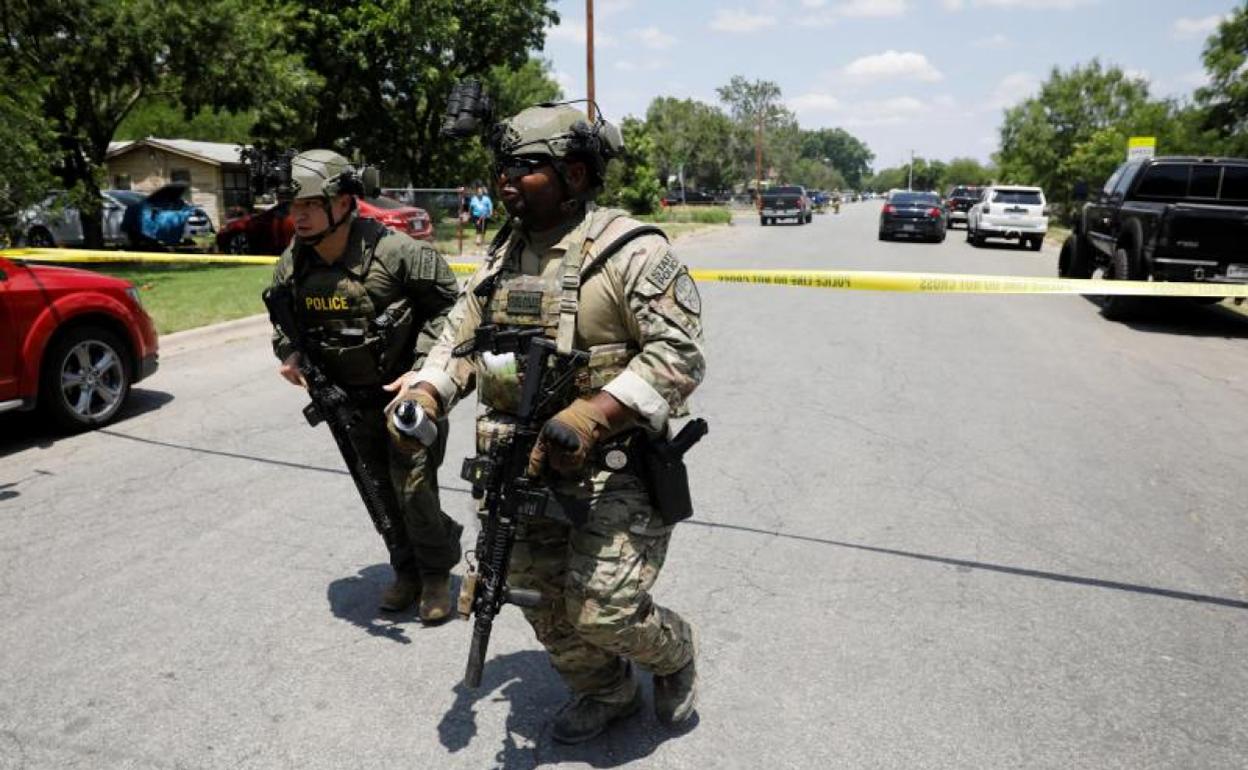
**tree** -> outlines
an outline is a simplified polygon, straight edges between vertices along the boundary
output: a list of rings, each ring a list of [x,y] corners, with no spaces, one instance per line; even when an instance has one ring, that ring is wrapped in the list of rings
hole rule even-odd
[[[980,186],[988,185],[993,181],[995,174],[994,169],[984,166],[974,159],[970,158],[954,158],[948,164],[943,181],[944,186],[955,186],[959,185]]]
[[[761,80],[749,81],[741,76],[733,76],[728,85],[717,88],[717,95],[728,106],[731,115],[738,125],[739,131],[734,141],[735,159],[737,163],[753,170],[748,174],[742,174],[743,179],[756,175],[756,155],[750,155],[748,163],[743,163],[742,151],[745,147],[743,139],[746,134],[752,137],[754,152],[758,151],[769,129],[795,124],[792,113],[780,104],[781,88],[773,82]]]
[[[1248,2],[1236,9],[1219,26],[1216,32],[1207,40],[1203,53],[1203,61],[1209,76],[1210,84],[1196,91],[1196,100],[1204,111],[1202,123],[1204,128],[1211,130],[1224,142],[1225,152],[1241,156],[1248,155],[1248,79],[1245,75],[1245,69],[1248,65]]]
[[[1118,67],[1104,67],[1094,59],[1090,64],[1074,67],[1067,73],[1054,69],[1038,94],[1007,110],[1001,130],[1001,146],[996,158],[1002,182],[1039,185],[1044,188],[1050,200],[1069,201],[1075,181],[1089,178],[1065,162],[1078,147],[1106,129],[1126,125],[1149,101],[1148,86],[1143,80],[1129,77]],[[1125,155],[1125,141],[1121,149]]]
[[[670,97],[656,97],[649,106],[646,115],[646,127],[653,144],[652,161],[661,181],[665,182],[683,169],[686,184],[718,189],[740,181],[722,161],[733,151],[734,127],[729,117],[717,107],[690,99],[683,100]]]
[[[37,98],[38,88],[22,87],[16,82],[8,79],[0,82],[0,145],[5,148],[4,162],[0,166],[0,218],[9,215],[43,196],[54,184],[51,168],[55,158],[55,133],[49,123],[40,114]]]
[[[304,65],[319,78],[291,96],[307,106],[292,111],[284,101],[262,111],[258,132],[273,143],[292,142],[301,147],[327,147],[350,153],[357,151],[371,162],[382,163],[391,180],[406,180],[422,186],[461,183],[464,178],[466,145],[438,136],[447,99],[455,82],[470,76],[488,79],[500,67],[521,70],[529,59],[529,52],[543,47],[545,27],[559,19],[546,0],[383,0],[327,0],[302,7],[298,22],[287,31],[294,49],[302,52]]]
[[[650,214],[658,207],[662,190],[655,171],[649,162],[657,147],[647,123],[632,116],[623,119],[620,127],[623,135],[625,147],[623,154],[609,164],[604,192],[600,197],[600,203],[625,208],[635,214]]]
[[[256,119],[255,110],[237,112],[205,108],[188,118],[185,108],[172,97],[160,97],[146,100],[137,105],[120,124],[115,134],[116,140],[137,140],[149,137],[178,138],[202,141],[242,144],[250,144],[252,127]]]
[[[824,128],[816,130],[803,132],[801,147],[801,156],[829,163],[842,174],[845,182],[850,188],[856,189],[861,186],[864,178],[869,174],[874,155],[862,141],[840,128]]]
[[[283,72],[293,71],[279,43],[285,16],[244,0],[55,0],[0,2],[0,26],[5,44],[0,47],[0,65],[7,78],[26,84],[56,139],[55,173],[81,210],[86,243],[97,247],[102,241],[99,183],[108,146],[122,122],[143,99],[162,93],[175,93],[189,116],[206,107],[246,110],[260,96],[254,82],[272,82]]]

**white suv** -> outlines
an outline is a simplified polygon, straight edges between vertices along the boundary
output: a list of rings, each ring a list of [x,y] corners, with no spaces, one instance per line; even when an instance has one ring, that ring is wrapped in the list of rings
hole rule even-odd
[[[975,246],[981,246],[986,238],[998,238],[1016,240],[1029,246],[1033,250],[1040,250],[1048,227],[1047,204],[1041,187],[1009,186],[991,186],[985,189],[981,200],[968,211],[967,232],[967,241]]]

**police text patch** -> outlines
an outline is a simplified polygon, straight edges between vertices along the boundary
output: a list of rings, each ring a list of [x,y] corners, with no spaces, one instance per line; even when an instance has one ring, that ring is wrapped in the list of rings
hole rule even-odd
[[[542,300],[544,296],[542,292],[518,291],[510,291],[507,295],[507,310],[508,314],[529,315],[540,315],[542,311]]]
[[[663,257],[649,272],[646,276],[646,280],[659,290],[665,290],[671,283],[680,268],[680,262],[670,253],[666,253]]]

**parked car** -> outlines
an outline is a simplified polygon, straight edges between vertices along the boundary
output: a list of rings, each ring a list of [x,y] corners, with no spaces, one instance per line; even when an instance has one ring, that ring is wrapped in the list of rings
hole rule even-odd
[[[155,373],[158,362],[158,341],[153,322],[143,308],[136,288],[127,281],[73,268],[31,265],[0,258],[0,412],[41,408],[60,425],[74,431],[102,426],[115,418],[128,397],[131,385]]]
[[[1089,278],[1099,268],[1108,278],[1124,280],[1248,283],[1248,251],[1245,247],[1248,218],[1248,159],[1184,157],[1158,157],[1127,162],[1119,167],[1095,197],[1084,204],[1075,221],[1072,234],[1064,243],[1059,258],[1058,272],[1062,277]],[[1147,300],[1139,297],[1105,296],[1102,310],[1107,317],[1125,319],[1139,311]]]
[[[977,247],[983,245],[987,238],[995,238],[1018,241],[1036,251],[1041,249],[1048,226],[1048,208],[1043,191],[1039,187],[993,186],[986,187],[980,200],[968,210],[967,241]]]
[[[129,190],[106,190],[102,192],[102,222],[103,242],[106,247],[203,247],[212,243],[213,225],[205,210],[184,200],[187,187],[184,183],[174,183],[160,188],[149,195]],[[16,228],[25,245],[33,247],[80,247],[86,244],[79,210],[70,203],[64,191],[53,191],[41,202],[22,211],[17,218]]]
[[[934,242],[942,242],[946,236],[946,218],[941,197],[936,193],[928,192],[893,190],[888,195],[879,215],[878,240],[891,240],[897,236],[919,237]]]
[[[698,190],[688,189],[683,190],[675,189],[664,194],[661,201],[663,206],[686,205],[710,205],[717,202],[715,196],[707,192]]]
[[[289,203],[285,201],[267,209],[229,219],[217,235],[218,251],[234,254],[262,254],[277,255],[282,253],[295,234]],[[381,196],[377,197],[356,197],[359,216],[376,220],[384,225],[417,239],[432,241],[434,237],[434,225],[426,211],[417,207],[405,205],[391,198]]]
[[[948,215],[948,224],[951,229],[956,222],[967,223],[969,209],[982,198],[983,187],[959,185],[952,187],[946,196],[945,205]]]
[[[794,219],[798,225],[809,223],[813,220],[813,209],[805,188],[801,186],[790,185],[776,187],[763,191],[761,196],[760,223],[764,226],[771,224],[780,219]]]

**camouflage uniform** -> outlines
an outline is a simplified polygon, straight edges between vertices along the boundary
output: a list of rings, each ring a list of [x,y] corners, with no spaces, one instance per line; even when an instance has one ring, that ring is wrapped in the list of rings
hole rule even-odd
[[[598,249],[641,224],[613,210],[596,209],[589,203],[585,216],[552,233],[529,234],[517,231],[492,252],[468,284],[438,342],[417,376],[437,389],[447,405],[476,386],[485,411],[478,419],[478,452],[484,452],[495,435],[507,429],[509,409],[518,397],[513,369],[480,355],[455,359],[450,352],[484,322],[545,328],[548,336],[559,339],[560,307],[568,307],[565,268],[571,256],[581,254],[579,291],[574,290],[575,348],[590,351],[590,364],[578,379],[579,398],[604,390],[638,415],[644,430],[666,431],[668,418],[685,414],[685,400],[703,378],[701,304],[695,285],[661,234],[641,235],[601,263],[594,260]],[[607,451],[632,434],[607,441],[591,458],[587,479],[555,483],[554,490],[564,505],[578,506],[586,522],[575,528],[552,519],[530,520],[517,539],[511,562],[510,585],[541,590],[543,605],[523,612],[572,692],[606,702],[624,703],[635,696],[635,683],[628,674],[628,659],[658,675],[671,675],[693,660],[691,628],[676,612],[656,604],[649,593],[663,565],[672,531],[651,506],[646,485],[630,464],[613,471],[606,463]],[[486,281],[494,282],[487,307],[475,290]]]
[[[388,229],[373,220],[352,217],[344,256],[332,264],[325,263],[311,246],[294,239],[279,259],[273,278],[274,285],[293,282],[300,324],[320,346],[320,354],[328,376],[352,395],[367,415],[351,429],[351,440],[362,460],[377,478],[391,478],[391,510],[402,511],[403,535],[390,560],[397,574],[447,573],[459,559],[462,527],[440,509],[436,474],[445,445],[445,430],[439,443],[428,451],[409,452],[399,447],[388,435],[384,410],[391,396],[380,387],[411,367],[420,367],[441,332],[458,293],[458,283],[449,266],[433,247]],[[390,350],[379,351],[371,322],[396,300],[409,299],[412,315],[406,333],[396,333]],[[293,352],[289,341],[276,330],[273,337],[274,353],[283,361]]]

